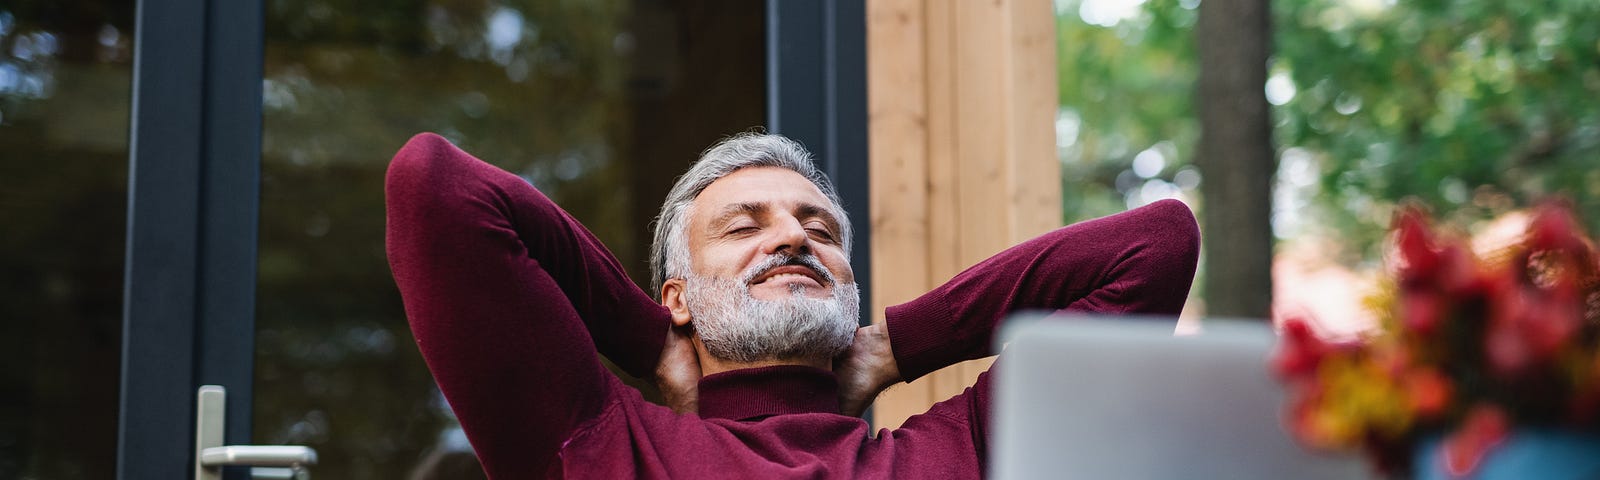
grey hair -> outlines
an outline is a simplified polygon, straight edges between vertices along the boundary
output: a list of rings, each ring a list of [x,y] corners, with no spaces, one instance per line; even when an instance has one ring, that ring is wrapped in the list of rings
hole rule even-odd
[[[811,154],[799,143],[782,135],[746,132],[731,136],[705,150],[693,166],[678,179],[668,194],[655,223],[650,262],[652,273],[652,295],[659,295],[662,286],[668,278],[684,278],[691,273],[690,254],[687,243],[687,221],[697,196],[712,183],[740,169],[765,166],[785,168],[806,177],[827,199],[840,226],[839,236],[846,258],[850,256],[852,241],[852,227],[832,182],[815,166]]]

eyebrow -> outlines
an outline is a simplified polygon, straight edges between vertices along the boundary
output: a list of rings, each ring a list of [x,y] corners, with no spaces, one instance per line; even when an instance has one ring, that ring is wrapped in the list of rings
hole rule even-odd
[[[759,217],[769,208],[769,204],[765,202],[741,202],[728,205],[722,208],[717,216],[713,218],[709,225],[714,229],[719,229],[740,216]],[[796,216],[802,218],[817,218],[823,221],[831,232],[838,234],[840,224],[835,214],[829,209],[822,206],[807,202],[802,202],[796,211]]]
[[[832,210],[812,203],[802,203],[800,207],[797,211],[798,217],[805,218],[815,217],[823,221],[832,235],[838,235],[840,228],[839,222]]]
[[[747,216],[754,217],[758,216],[766,209],[767,205],[763,202],[742,202],[728,205],[722,208],[719,214],[713,218],[709,225],[714,229],[718,229],[737,218],[741,216]]]

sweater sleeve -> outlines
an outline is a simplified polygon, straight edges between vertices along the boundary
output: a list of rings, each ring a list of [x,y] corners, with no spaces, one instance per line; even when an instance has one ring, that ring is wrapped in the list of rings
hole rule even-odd
[[[971,267],[939,287],[910,302],[887,308],[886,323],[898,368],[906,382],[953,363],[991,355],[993,335],[1000,322],[1012,311],[1035,309],[1062,309],[1101,313],[1176,314],[1182,309],[1195,273],[1200,240],[1198,228],[1189,207],[1176,200],[1164,200],[1126,212],[1063,227],[1006,250]]]
[[[556,466],[559,449],[581,423],[599,414],[619,383],[602,366],[596,348],[632,374],[643,376],[653,371],[670,325],[669,314],[632,283],[614,258],[593,235],[523,179],[467,155],[436,134],[421,134],[411,139],[392,160],[386,180],[388,258],[419,349],[490,476],[524,476]]]

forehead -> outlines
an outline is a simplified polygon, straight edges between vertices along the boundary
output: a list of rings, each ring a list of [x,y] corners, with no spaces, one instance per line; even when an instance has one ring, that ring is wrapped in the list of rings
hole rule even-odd
[[[743,168],[721,178],[707,186],[695,200],[695,207],[692,214],[695,218],[694,223],[704,222],[725,206],[744,203],[758,203],[785,209],[804,204],[828,207],[832,202],[812,183],[799,173],[784,168],[763,166]]]

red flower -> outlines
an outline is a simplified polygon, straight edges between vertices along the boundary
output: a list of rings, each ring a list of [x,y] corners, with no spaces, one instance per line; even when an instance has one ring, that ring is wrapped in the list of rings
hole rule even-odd
[[[1510,422],[1506,413],[1498,407],[1481,403],[1470,412],[1459,429],[1444,440],[1441,450],[1446,471],[1454,478],[1468,477],[1481,463],[1484,457],[1504,440],[1509,434]]]
[[[1328,353],[1329,345],[1318,337],[1302,317],[1291,317],[1284,320],[1282,324],[1283,330],[1279,347],[1272,360],[1272,370],[1280,378],[1291,380],[1310,377],[1314,375],[1322,359]]]
[[[1565,205],[1547,204],[1535,210],[1520,244],[1483,243],[1494,251],[1475,253],[1463,239],[1433,231],[1423,210],[1406,206],[1396,212],[1389,260],[1396,283],[1370,300],[1383,311],[1383,330],[1351,344],[1322,341],[1303,317],[1284,320],[1280,346],[1271,366],[1289,390],[1286,424],[1300,440],[1317,448],[1347,448],[1360,444],[1385,471],[1402,471],[1412,460],[1410,444],[1426,431],[1453,423],[1465,408],[1471,408],[1440,445],[1439,457],[1428,460],[1456,477],[1471,475],[1508,433],[1514,421],[1540,425],[1555,423],[1590,431],[1600,427],[1600,261],[1595,249]]]
[[[1542,212],[1532,227],[1527,244],[1534,251],[1519,255],[1494,279],[1489,320],[1484,342],[1492,369],[1501,376],[1514,376],[1533,366],[1547,364],[1555,359],[1563,348],[1570,344],[1581,328],[1585,306],[1578,275],[1584,267],[1580,262],[1590,258],[1588,247],[1571,232],[1563,230],[1571,227],[1572,223],[1559,220],[1567,217]]]
[[[1558,203],[1546,203],[1536,209],[1534,217],[1529,226],[1528,247],[1534,250],[1564,250],[1574,253],[1587,252],[1589,249],[1579,232],[1581,231],[1566,205]]]
[[[1428,226],[1427,215],[1421,209],[1414,207],[1404,207],[1397,212],[1394,222],[1395,245],[1401,263],[1398,268],[1402,284],[1431,280],[1437,275],[1442,259]]]
[[[1490,323],[1485,333],[1483,343],[1490,366],[1497,375],[1504,377],[1515,376],[1526,370],[1532,363],[1533,355],[1532,348],[1512,322],[1506,321],[1495,321]]]
[[[1405,207],[1397,215],[1395,222],[1395,242],[1398,264],[1400,325],[1406,331],[1423,338],[1430,338],[1439,332],[1443,323],[1452,315],[1451,307],[1460,305],[1461,298],[1480,296],[1488,289],[1488,283],[1482,274],[1477,262],[1466,247],[1459,242],[1437,237],[1428,227],[1426,214],[1416,207]]]
[[[1432,336],[1439,328],[1447,313],[1448,306],[1446,298],[1431,289],[1420,289],[1415,291],[1411,290],[1402,291],[1400,295],[1400,311],[1401,325],[1408,331],[1424,337]]]

